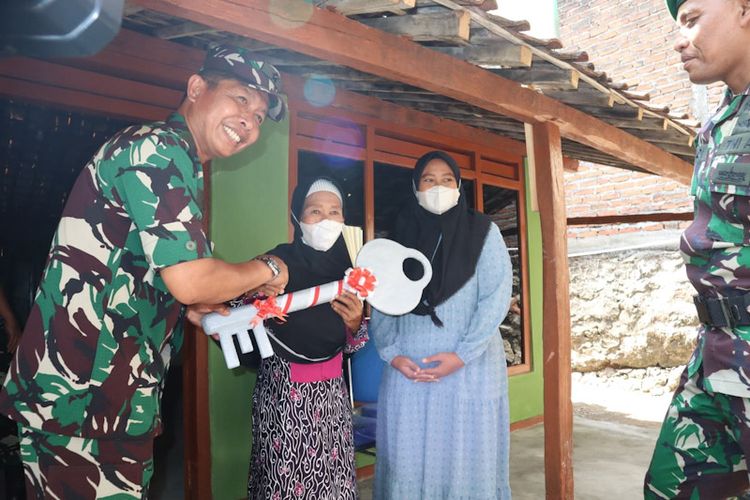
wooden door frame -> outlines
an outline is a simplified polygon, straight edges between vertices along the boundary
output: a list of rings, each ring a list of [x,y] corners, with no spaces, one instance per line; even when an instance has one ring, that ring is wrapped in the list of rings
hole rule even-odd
[[[184,495],[186,500],[198,500],[211,498],[212,493],[211,480],[211,464],[210,413],[208,379],[208,338],[201,329],[184,320],[183,366],[183,409],[184,423],[183,434],[185,450],[183,454],[184,462]],[[211,161],[203,164],[204,188],[203,211],[203,228],[206,234],[210,236],[211,192]]]

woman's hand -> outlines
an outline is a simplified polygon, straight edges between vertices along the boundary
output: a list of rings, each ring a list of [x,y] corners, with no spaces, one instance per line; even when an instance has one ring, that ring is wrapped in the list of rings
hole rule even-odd
[[[391,366],[403,374],[407,378],[416,382],[433,382],[438,380],[433,375],[425,374],[423,369],[407,356],[400,355],[393,358],[391,362]]]
[[[359,328],[362,320],[363,304],[361,300],[354,294],[348,291],[345,291],[339,295],[331,302],[331,306],[336,313],[340,316],[349,330],[355,333]]]
[[[454,352],[441,352],[421,360],[424,364],[437,363],[437,365],[429,368],[422,369],[421,371],[423,375],[429,375],[438,380],[455,372],[465,366],[465,364],[461,358]]]

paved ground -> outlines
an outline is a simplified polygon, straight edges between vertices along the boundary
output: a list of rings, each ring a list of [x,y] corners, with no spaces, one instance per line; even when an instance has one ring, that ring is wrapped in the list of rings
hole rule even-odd
[[[656,397],[607,387],[584,386],[579,384],[573,387],[574,416],[574,479],[576,500],[634,500],[642,498],[641,487],[643,476],[648,465],[661,420],[669,402],[669,395]],[[540,500],[545,498],[543,446],[543,425],[513,432],[511,439],[511,486],[514,500]],[[371,481],[363,481],[360,488],[361,500],[372,499]]]

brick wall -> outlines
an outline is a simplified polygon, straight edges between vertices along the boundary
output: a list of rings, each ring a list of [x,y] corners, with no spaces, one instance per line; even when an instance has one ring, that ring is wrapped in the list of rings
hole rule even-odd
[[[666,8],[664,0],[639,0],[635,1],[609,0],[558,0],[561,39],[566,49],[585,50],[598,70],[604,70],[614,81],[629,83],[637,92],[648,92],[651,96],[651,104],[666,105],[674,112],[691,114],[691,101],[695,92],[681,66],[678,53],[673,50],[677,32],[676,26]],[[715,84],[708,87],[710,108],[715,107],[721,93],[722,84]]]
[[[561,39],[566,49],[585,50],[598,70],[604,70],[615,82],[627,82],[633,91],[650,93],[650,104],[668,106],[674,113],[686,113],[695,119],[704,119],[706,112],[715,108],[721,96],[723,85],[714,84],[706,88],[691,85],[673,48],[677,33],[676,26],[666,10],[664,0],[558,0]],[[591,164],[582,164],[577,172],[566,173],[565,182],[568,217],[690,211],[693,205],[686,186],[656,176]],[[569,237],[582,238],[596,235],[678,228],[686,224],[675,222],[624,225],[571,227]]]
[[[582,162],[577,172],[565,172],[566,205],[568,218],[599,216],[630,215],[661,212],[672,213],[690,212],[692,208],[692,198],[688,196],[688,186],[653,175]],[[646,222],[634,224],[623,224],[588,226],[569,226],[568,237],[577,238],[682,228],[686,226],[685,222],[668,222]]]

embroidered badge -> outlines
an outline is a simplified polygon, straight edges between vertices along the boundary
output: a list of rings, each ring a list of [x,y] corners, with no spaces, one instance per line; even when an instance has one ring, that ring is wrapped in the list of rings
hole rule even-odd
[[[747,164],[739,163],[718,163],[716,166],[711,179],[714,182],[728,184],[747,186],[750,186],[750,172]]]

